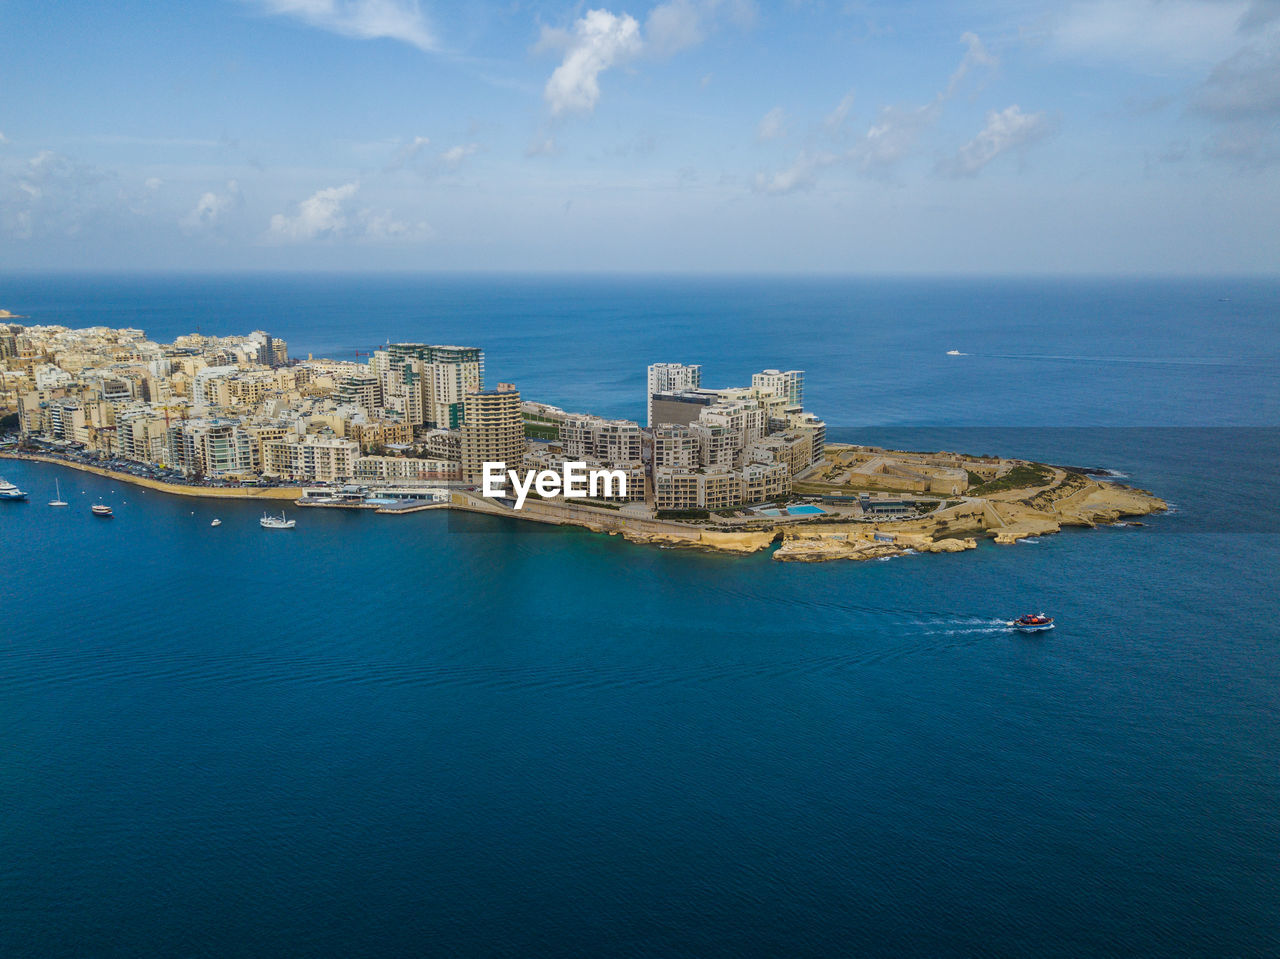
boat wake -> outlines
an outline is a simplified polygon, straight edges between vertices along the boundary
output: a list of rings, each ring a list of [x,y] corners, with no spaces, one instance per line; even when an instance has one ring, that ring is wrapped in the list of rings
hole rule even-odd
[[[1009,627],[1003,622],[997,625],[978,627],[956,628],[943,631],[943,635],[954,636],[977,635],[987,635],[1004,634],[1009,632]]]
[[[1081,354],[1016,354],[993,353],[981,355],[993,358],[1014,360],[1127,365],[1212,366],[1227,366],[1232,362],[1227,359],[1209,356],[1160,357],[1156,356],[1108,356]]]
[[[950,619],[930,621],[921,623],[926,628],[921,631],[924,635],[947,636],[975,636],[1000,634],[1009,632],[1008,621],[1004,620],[979,617],[956,617]]]

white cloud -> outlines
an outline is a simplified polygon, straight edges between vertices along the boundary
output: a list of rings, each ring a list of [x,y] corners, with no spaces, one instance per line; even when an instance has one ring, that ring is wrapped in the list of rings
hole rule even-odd
[[[961,146],[954,157],[939,166],[943,170],[957,176],[973,176],[988,164],[1002,154],[1011,150],[1022,148],[1044,137],[1049,131],[1049,124],[1043,113],[1024,114],[1018,105],[1014,104],[1002,111],[990,111],[987,115],[985,126],[975,137]]]
[[[841,162],[850,164],[867,175],[885,175],[913,152],[921,135],[938,121],[946,104],[955,94],[961,83],[975,67],[993,67],[997,62],[974,33],[966,32],[959,39],[966,49],[964,55],[944,86],[929,103],[921,105],[889,105],[881,108],[875,121],[843,155],[803,152],[791,167],[770,176],[758,173],[754,183],[756,189],[764,192],[780,194],[811,187],[821,169]],[[827,131],[836,132],[851,108],[854,96],[850,92],[826,119]]]
[[[757,140],[766,141],[776,139],[785,135],[785,124],[786,120],[785,111],[779,106],[768,111],[760,121],[757,130]]]
[[[1263,29],[1249,42],[1215,66],[1193,100],[1195,109],[1220,119],[1232,120],[1274,118],[1280,115],[1280,24]]]
[[[759,173],[754,177],[753,186],[757,191],[775,195],[780,195],[811,188],[815,185],[817,174],[820,170],[837,162],[839,158],[835,154],[825,153],[811,153],[807,151],[800,154],[796,161],[788,168],[770,175]]]
[[[543,156],[552,156],[556,154],[558,149],[554,136],[549,134],[539,133],[530,142],[525,149],[524,156],[528,158]]]
[[[393,155],[390,161],[384,169],[384,172],[391,173],[410,165],[431,142],[429,138],[424,136],[415,136],[412,140],[399,146]]]
[[[854,146],[849,155],[861,170],[868,173],[883,172],[896,165],[911,153],[921,133],[935,122],[942,112],[938,100],[924,106],[916,107],[887,106],[882,108],[876,122],[867,131],[864,137]]]
[[[976,67],[994,67],[998,61],[988,52],[978,37],[971,32],[965,32],[960,39],[966,48],[965,53],[943,89],[939,91],[931,102],[920,106],[883,106],[876,120],[850,152],[849,156],[864,173],[884,173],[911,154],[920,136],[940,118],[944,106],[955,94],[965,77]]]
[[[215,228],[226,212],[239,206],[243,200],[237,180],[228,180],[224,193],[217,193],[210,191],[203,193],[192,210],[182,219],[182,226],[189,231],[196,231]],[[155,189],[150,180],[146,183],[149,189]]]
[[[687,48],[695,46],[703,41],[706,35],[705,17],[712,5],[704,3],[696,3],[691,0],[673,0],[653,8],[646,20],[645,29],[646,42],[650,45],[654,56],[668,56]]]
[[[321,189],[299,204],[295,215],[275,214],[270,219],[268,238],[276,242],[300,242],[321,239],[345,239],[376,242],[421,240],[432,234],[426,222],[407,223],[396,219],[388,212],[377,212],[368,208],[355,208],[352,202],[360,187],[358,180],[343,185]]]
[[[1204,78],[1186,92],[1187,109],[1220,125],[1205,143],[1205,155],[1251,168],[1275,164],[1280,154],[1277,120],[1280,116],[1280,4],[1273,0],[1081,0],[1068,6],[1054,27],[1051,41],[1061,54],[1083,58],[1111,60],[1158,74],[1176,71],[1201,73]]]
[[[563,53],[563,59],[546,84],[544,94],[554,116],[572,112],[591,112],[600,98],[599,77],[604,71],[642,57],[661,59],[699,44],[725,19],[746,29],[755,19],[755,6],[753,0],[668,0],[651,9],[642,30],[638,20],[626,13],[616,14],[604,9],[591,10],[574,22],[570,29],[543,27],[534,51]]]
[[[121,201],[118,181],[112,174],[50,150],[42,150],[30,158],[6,182],[0,183],[0,223],[5,233],[19,239],[30,239],[37,236],[76,236],[88,222],[100,219],[128,207]]]
[[[145,188],[150,191],[155,191],[164,185],[164,180],[158,177],[148,177],[144,182]]]
[[[8,139],[2,131],[0,131],[0,145],[7,143]]]
[[[456,168],[467,158],[479,151],[479,143],[467,143],[453,146],[441,153],[440,159],[448,168]]]
[[[644,36],[648,55],[657,58],[666,57],[702,43],[724,18],[743,28],[749,27],[755,20],[755,4],[749,0],[669,0],[654,7],[645,21]]]
[[[1068,5],[1052,28],[1052,44],[1062,55],[1113,60],[1128,64],[1140,63],[1160,67],[1205,64],[1224,58],[1238,45],[1237,30],[1250,6],[1245,0],[1085,0]]]
[[[370,210],[362,210],[358,215],[361,225],[361,233],[357,236],[361,240],[374,243],[385,242],[410,242],[424,240],[434,233],[426,222],[408,223],[394,219],[388,212],[376,213]]]
[[[1275,0],[1256,0],[1243,15],[1238,30],[1239,46],[1216,64],[1190,96],[1190,109],[1220,126],[1206,142],[1204,152],[1210,158],[1227,161],[1246,170],[1258,170],[1280,162],[1280,3]]]
[[[289,16],[308,24],[340,35],[363,39],[387,38],[403,42],[428,52],[434,51],[439,47],[416,0],[250,0],[270,14]]]
[[[600,96],[599,75],[614,65],[625,62],[639,54],[642,44],[638,22],[628,14],[617,16],[605,10],[591,10],[575,23],[564,60],[547,81],[544,94],[554,116],[569,112],[592,112]]]
[[[321,189],[299,204],[297,214],[291,217],[283,214],[272,215],[270,222],[270,233],[277,238],[287,240],[308,240],[324,236],[338,237],[345,234],[350,226],[345,205],[347,200],[354,196],[360,186],[357,181],[339,186]]]
[[[850,90],[841,100],[834,110],[825,117],[824,124],[828,131],[834,132],[842,128],[855,101],[855,93]]]
[[[966,51],[959,64],[949,79],[947,87],[938,96],[938,100],[945,100],[953,96],[959,85],[973,68],[978,66],[993,67],[999,63],[986,49],[977,35],[971,32],[964,32],[961,37],[961,41],[966,47]]]

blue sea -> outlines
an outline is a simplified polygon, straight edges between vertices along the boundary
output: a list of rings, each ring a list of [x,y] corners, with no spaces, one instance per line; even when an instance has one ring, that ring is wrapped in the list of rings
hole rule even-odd
[[[435,511],[397,517],[298,509],[292,533],[259,530],[260,505],[183,499],[44,464],[0,462],[31,501],[0,508],[0,957],[303,956],[1272,956],[1280,954],[1280,519],[1280,282],[1265,280],[287,276],[165,277],[0,275],[0,305],[39,324],[141,326],[155,339],[267,329],[295,354],[352,358],[392,339],[484,347],[488,377],[563,408],[641,419],[646,363],[702,362],[707,385],[737,385],[765,366],[806,370],[806,406],[826,418],[832,438],[1016,454],[1068,465],[1110,467],[1175,507],[1141,525],[1070,531],[1014,546],[865,563],[795,564],[632,545],[608,536]],[[999,622],[1041,608],[1059,619],[1049,634],[1011,635]],[[109,522],[88,513],[99,497],[116,507]],[[57,479],[70,509],[50,509]]]

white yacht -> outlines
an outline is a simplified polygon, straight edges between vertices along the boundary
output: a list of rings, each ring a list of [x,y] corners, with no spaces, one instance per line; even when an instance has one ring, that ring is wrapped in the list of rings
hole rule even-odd
[[[219,517],[212,520],[210,525],[213,527],[217,527],[221,525],[222,522]]]
[[[259,522],[261,527],[268,529],[291,529],[295,527],[296,521],[291,519],[287,519],[283,510],[279,517],[268,515],[265,512]]]
[[[69,504],[61,499],[60,488],[60,484],[55,478],[56,496],[55,500],[49,502],[48,505],[52,507],[67,507]]]
[[[0,477],[0,500],[25,500],[28,494],[9,482]]]

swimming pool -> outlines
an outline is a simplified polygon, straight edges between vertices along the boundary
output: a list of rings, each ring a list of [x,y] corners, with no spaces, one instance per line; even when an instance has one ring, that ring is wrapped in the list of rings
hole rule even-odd
[[[795,505],[787,508],[788,515],[809,515],[826,514],[825,510],[817,506],[811,505]]]

